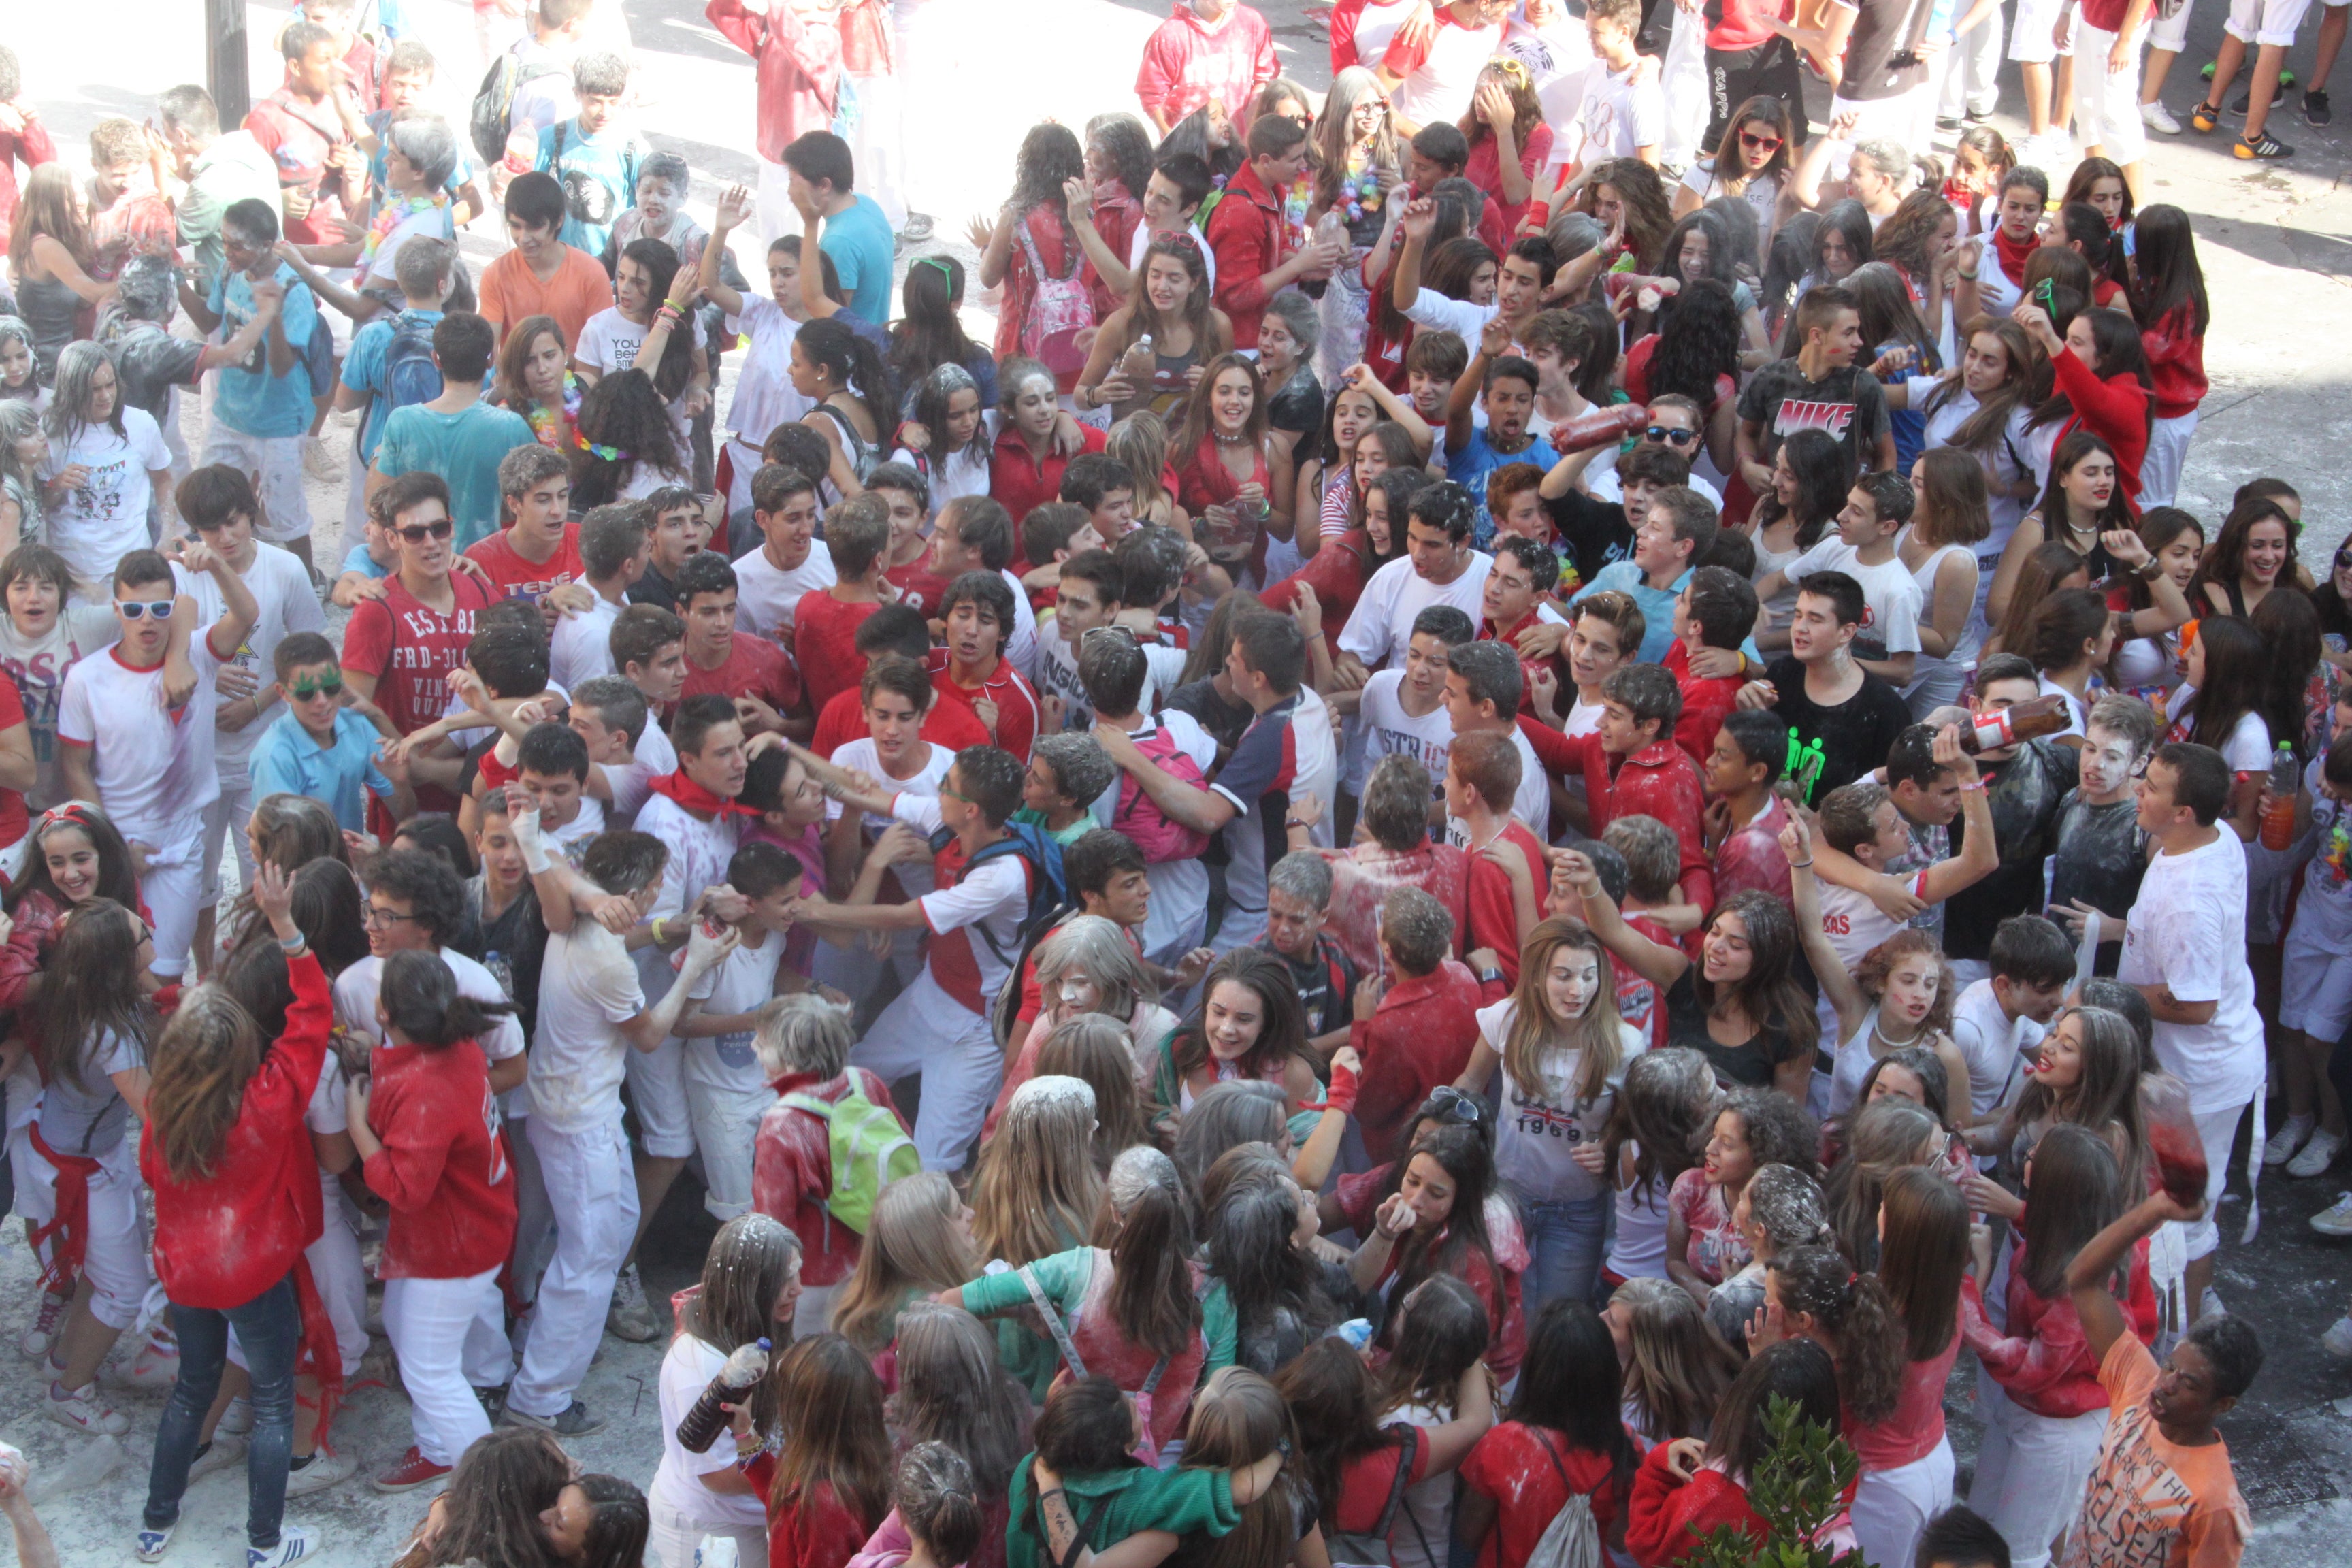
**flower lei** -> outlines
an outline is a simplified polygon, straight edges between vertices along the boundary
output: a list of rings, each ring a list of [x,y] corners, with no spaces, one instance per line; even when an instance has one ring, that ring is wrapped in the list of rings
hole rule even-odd
[[[1350,222],[1360,222],[1367,214],[1377,213],[1382,205],[1383,194],[1376,171],[1369,166],[1369,149],[1359,147],[1350,150],[1349,173],[1339,182],[1339,194],[1345,202],[1345,211]]]
[[[403,198],[382,205],[371,224],[362,254],[361,265],[362,272],[372,264],[384,238],[415,214],[447,205],[446,194],[436,192],[427,196]]]
[[[555,416],[535,397],[529,400],[526,418],[536,438],[543,445],[560,449],[562,444],[557,436]],[[567,369],[564,373],[562,397],[562,419],[565,426],[573,430],[573,444],[584,446],[576,435],[577,417],[583,395],[575,374]]]

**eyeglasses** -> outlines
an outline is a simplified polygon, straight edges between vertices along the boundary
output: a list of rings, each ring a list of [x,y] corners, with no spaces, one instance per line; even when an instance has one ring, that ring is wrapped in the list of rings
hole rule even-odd
[[[1783,144],[1783,139],[1777,136],[1759,135],[1742,130],[1739,138],[1742,147],[1767,152],[1778,151]]]
[[[118,602],[114,607],[124,619],[131,621],[148,617],[159,622],[170,619],[173,610],[173,601],[167,599],[163,601],[144,602]]]
[[[425,543],[428,539],[437,541],[450,539],[454,531],[454,524],[449,519],[445,518],[433,523],[404,525],[394,530],[401,540],[413,545]]]
[[[1643,434],[1646,439],[1653,443],[1661,443],[1678,447],[1691,444],[1697,438],[1697,432],[1678,428],[1672,428],[1653,425],[1646,427]]]
[[[370,928],[383,927],[404,921],[413,921],[421,918],[415,915],[397,913],[371,905],[363,910],[362,918],[363,925]]]
[[[343,683],[338,677],[311,682],[297,682],[288,687],[289,695],[298,700],[307,700],[319,696],[339,698],[344,688]]]

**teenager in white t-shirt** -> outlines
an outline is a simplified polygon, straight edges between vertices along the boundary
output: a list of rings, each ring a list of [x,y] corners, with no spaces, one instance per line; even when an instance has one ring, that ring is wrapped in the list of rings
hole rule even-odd
[[[820,508],[814,484],[796,470],[772,466],[761,469],[753,486],[753,516],[767,542],[733,563],[738,583],[737,631],[783,642],[789,635],[799,599],[807,593],[832,586],[838,579],[826,544],[814,537]]]
[[[1634,156],[1655,164],[1665,135],[1666,111],[1656,63],[1638,54],[1633,45],[1641,16],[1640,0],[1593,0],[1587,9],[1586,23],[1594,59],[1587,70],[1576,118],[1555,145],[1552,166],[1581,172],[1608,160]]]
[[[120,620],[111,607],[68,604],[74,586],[61,558],[50,552],[9,556],[15,571],[0,571],[0,668],[16,686],[33,743],[39,782],[25,795],[26,806],[36,814],[69,798],[63,785],[56,729],[67,673],[81,659],[103,651],[120,638]]]
[[[749,904],[736,926],[741,937],[737,949],[705,976],[699,1013],[679,1025],[687,1104],[706,1177],[705,1208],[722,1223],[749,1211],[752,1204],[753,1151],[761,1119],[777,1099],[753,1047],[758,1011],[780,992],[786,942],[803,894],[802,863],[772,843],[753,842],[740,848],[728,865],[727,884]]]
[[[85,659],[68,673],[58,720],[62,775],[72,797],[94,801],[144,859],[140,889],[153,925],[155,976],[174,981],[185,971],[201,902],[201,850],[205,810],[221,793],[214,757],[218,673],[243,645],[259,612],[253,595],[225,557],[200,541],[184,548],[184,566],[209,576],[220,595],[224,614],[188,638],[186,656],[197,677],[194,691],[175,710],[165,704],[165,664],[173,617],[196,618],[194,597],[176,593],[173,566],[155,552],[139,548],[123,556],[114,574],[114,600],[123,636],[106,657]]]
[[[1863,669],[1899,688],[1910,682],[1921,646],[1917,630],[1922,609],[1918,581],[1899,558],[1897,541],[1913,510],[1914,499],[1909,480],[1889,471],[1862,475],[1836,518],[1836,531],[1756,585],[1759,599],[1768,599],[1819,573],[1843,573],[1862,585],[1864,601],[1863,622],[1853,647],[1853,658]]]
[[[1449,5],[1434,6],[1433,30],[1409,33],[1402,39],[1393,36],[1375,68],[1389,90],[1394,113],[1402,125],[1416,129],[1432,123],[1458,121],[1467,112],[1477,77],[1503,42],[1502,18],[1509,7],[1507,0],[1455,0]]]
[[[2054,923],[2038,915],[2006,919],[1995,931],[1989,949],[1990,976],[1965,988],[1956,1000],[1951,1033],[1969,1068],[1972,1114],[1980,1118],[2002,1104],[2021,1086],[2023,1054],[2038,1046],[2074,978],[2075,956],[2072,945]]]
[[[1386,756],[1402,754],[1419,762],[1432,775],[1433,801],[1439,797],[1454,726],[1444,704],[1447,654],[1453,647],[1473,640],[1475,623],[1453,605],[1433,605],[1416,616],[1402,663],[1373,673],[1360,692],[1358,713],[1365,739],[1346,783],[1350,794],[1360,796],[1371,768]]]
[[[43,525],[49,542],[71,565],[83,603],[104,603],[110,575],[123,554],[147,547],[150,510],[167,505],[173,458],[155,419],[142,409],[122,405],[113,365],[101,361],[93,371],[83,416],[69,425],[65,437],[51,437],[40,471]]]

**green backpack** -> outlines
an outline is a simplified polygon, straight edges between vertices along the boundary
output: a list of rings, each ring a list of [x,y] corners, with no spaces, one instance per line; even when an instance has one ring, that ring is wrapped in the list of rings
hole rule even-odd
[[[914,1146],[895,1112],[866,1096],[863,1079],[852,1072],[847,1092],[832,1104],[801,1091],[782,1096],[782,1103],[823,1120],[828,1126],[832,1171],[832,1189],[827,1201],[828,1213],[862,1237],[867,1232],[882,1189],[894,1181],[919,1173],[921,1164]]]

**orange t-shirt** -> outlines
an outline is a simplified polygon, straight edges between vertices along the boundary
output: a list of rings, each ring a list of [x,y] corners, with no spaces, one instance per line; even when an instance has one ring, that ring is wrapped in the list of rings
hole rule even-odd
[[[2160,1366],[2135,1333],[2119,1335],[2100,1366],[2099,1380],[2110,1396],[2110,1418],[2077,1523],[2065,1550],[2063,1568],[2237,1568],[2252,1522],[2246,1505],[2236,1486],[2225,1441],[2187,1448],[2165,1439],[2146,1401]]]
[[[613,284],[601,264],[584,253],[567,245],[562,263],[551,279],[542,282],[518,251],[510,250],[496,258],[483,270],[478,289],[480,313],[493,323],[500,334],[531,316],[543,313],[556,319],[567,350],[576,347],[582,329],[590,317],[614,305]]]

